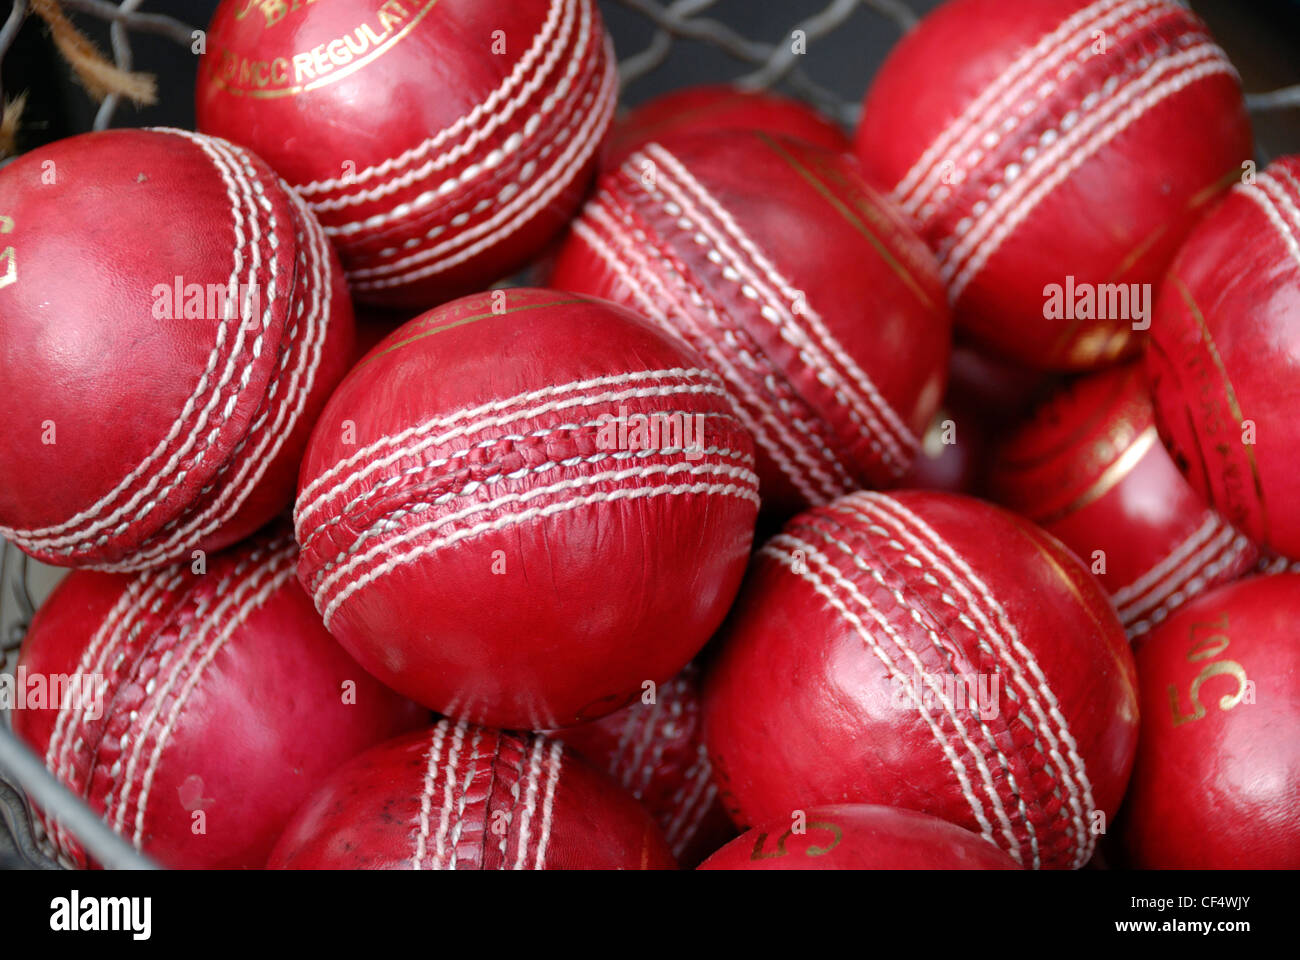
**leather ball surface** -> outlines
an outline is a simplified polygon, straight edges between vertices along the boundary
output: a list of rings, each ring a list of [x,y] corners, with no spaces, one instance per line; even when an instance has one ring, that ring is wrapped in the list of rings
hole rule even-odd
[[[198,129],[235,139],[259,152],[309,203],[342,256],[351,289],[359,301],[422,310],[489,285],[525,265],[562,228],[586,192],[614,112],[618,84],[612,51],[594,0],[343,0],[293,5],[224,0],[213,17],[197,80]]]
[[[788,817],[760,829],[752,829],[717,851],[698,867],[703,870],[856,870],[942,869],[947,870],[1017,870],[1019,866],[997,847],[977,835],[938,818],[913,811],[881,806],[845,804],[811,808],[803,813],[798,833]]]
[[[333,775],[296,815],[267,862],[272,869],[469,870],[615,869],[675,869],[675,863],[654,822],[636,801],[557,742],[538,735],[512,734],[441,719],[432,729],[413,732],[367,751]]]
[[[61,781],[136,848],[170,868],[259,868],[294,811],[329,773],[360,751],[429,720],[427,712],[383,687],[366,674],[326,632],[295,579],[296,548],[285,530],[210,557],[202,574],[182,564],[130,576],[83,571],[72,572],[39,609],[22,649],[19,668],[29,678],[71,676],[75,685],[40,708],[13,711],[14,728]],[[70,830],[46,818],[44,828],[60,854],[77,866],[87,861]]]
[[[1138,349],[1132,296],[1126,305],[1117,295],[1158,283],[1183,238],[1253,156],[1250,128],[1236,71],[1200,20],[1182,4],[1163,0],[951,0],[937,8],[897,44],[871,84],[857,136],[857,152],[872,182],[891,193],[936,252],[958,326],[1018,362],[1051,370],[1101,367]],[[1099,304],[1048,310],[1046,287],[1092,287]]]
[[[864,183],[853,161],[825,149],[752,131],[732,130],[646,145],[598,181],[597,189],[559,254],[550,285],[610,299],[632,308],[691,345],[727,381],[738,402],[737,411],[758,445],[764,509],[778,518],[859,488],[897,483],[919,450],[919,438],[942,399],[949,344],[949,316],[933,258],[894,206]]]
[[[1141,363],[1132,363],[1081,378],[1053,396],[1000,443],[989,472],[991,498],[1029,518],[1062,541],[1092,570],[1109,594],[1130,636],[1141,636],[1189,599],[1209,588],[1235,580],[1255,567],[1259,549],[1204,502],[1184,479],[1158,439],[1152,403]]]
[[[1295,869],[1300,866],[1300,647],[1295,640],[1295,626],[1300,615],[1300,573],[1282,573],[1243,580],[1198,597],[1145,638],[1137,650],[1143,727],[1123,819],[1123,844],[1133,867],[1153,869]]]
[[[552,291],[515,289],[463,298],[407,323],[375,348],[337,390],[316,427],[302,471],[296,514],[301,579],[332,633],[380,680],[443,714],[505,728],[548,729],[596,719],[636,699],[645,681],[666,682],[696,654],[720,623],[739,585],[750,548],[758,502],[752,440],[735,414],[724,384],[681,344],[615,304]]]
[[[56,565],[127,571],[163,566],[199,550],[217,550],[251,534],[287,506],[311,426],[350,361],[354,323],[340,268],[316,220],[259,159],[231,143],[179,130],[116,130],[66,138],[21,156],[0,171],[3,243],[10,251],[0,289],[0,533],[34,558]]]
[[[811,106],[800,101],[761,90],[750,90],[728,85],[703,85],[674,90],[637,107],[618,120],[606,144],[602,159],[602,169],[612,169],[620,165],[632,154],[650,142],[668,143],[676,136],[715,130],[753,130],[800,140],[837,152],[848,153],[852,148],[851,141],[841,129]]]
[[[1135,675],[1127,639],[1101,587],[1060,543],[1016,515],[977,500],[948,493],[857,493],[797,516],[760,550],[720,641],[721,651],[705,680],[705,738],[725,803],[741,825],[772,823],[815,805],[848,802],[904,807],[940,817],[984,836],[1025,867],[1081,867],[1120,804],[1139,729]]]
[[[1146,359],[1162,438],[1193,488],[1228,519],[1267,550],[1300,561],[1300,473],[1295,466],[1300,434],[1300,252],[1300,156],[1277,159],[1249,184],[1240,184],[1188,240],[1171,267],[1160,294]]]
[[[657,686],[653,702],[645,703],[645,695],[632,704],[597,721],[561,730],[553,733],[643,803],[662,828],[676,859],[684,867],[692,867],[735,835],[735,829],[719,799],[713,772],[702,738],[699,671],[692,664],[669,682]]]

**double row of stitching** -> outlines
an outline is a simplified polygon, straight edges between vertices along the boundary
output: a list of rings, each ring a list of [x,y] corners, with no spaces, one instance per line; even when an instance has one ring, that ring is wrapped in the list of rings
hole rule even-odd
[[[403,449],[387,466],[404,459],[414,460],[412,464],[363,489],[350,499],[341,503],[335,497],[332,515],[310,528],[303,522],[299,533],[300,542],[304,549],[311,547],[319,536],[352,517],[365,504],[387,494],[391,488],[416,479],[426,478],[435,470],[448,474],[469,467],[471,458],[491,454],[491,459],[498,461],[516,447],[526,449],[583,434],[594,434],[611,421],[612,414],[605,413],[599,417],[579,422],[568,422],[527,432],[493,435],[430,460],[417,459],[419,453],[455,437],[431,438],[429,442]],[[637,391],[643,396],[670,396],[706,393],[725,397],[721,388],[683,386],[679,388],[663,388],[661,392]],[[667,417],[702,416],[708,420],[737,421],[732,415],[717,412],[695,413],[684,410],[661,411]],[[685,452],[685,448],[666,447],[655,450],[631,451],[629,455],[656,453],[667,455]],[[599,461],[567,458],[557,463],[566,466]],[[472,436],[484,430],[466,426],[457,436]],[[513,416],[511,420],[528,419],[523,414]],[[499,421],[490,426],[501,426]]]
[[[1116,592],[1111,598],[1126,629],[1133,635],[1141,635],[1165,618],[1170,611],[1204,589],[1230,567],[1240,562],[1251,547],[1249,540],[1232,528],[1216,511],[1206,510],[1203,522],[1194,533],[1131,584]]]
[[[428,857],[431,837],[433,801],[438,782],[444,745],[451,721],[441,718],[433,728],[429,750],[427,754],[415,830],[412,870],[423,870]],[[462,720],[455,728],[457,735],[463,737],[465,725]],[[438,863],[436,851],[433,865]],[[436,846],[436,836],[433,841]]]
[[[1237,75],[1221,49],[1212,43],[1203,43],[1179,53],[1164,53],[1144,72],[1109,97],[1101,98],[1093,109],[1084,114],[1072,112],[1063,117],[1054,141],[1023,169],[1015,163],[1005,169],[1003,188],[979,217],[972,218],[950,251],[940,253],[941,274],[950,287],[950,297],[955,301],[1018,226],[1035,210],[1042,200],[1089,159],[1156,106],[1196,82],[1217,75]],[[1066,119],[1076,118],[1067,130]]]
[[[145,633],[167,605],[176,602],[184,575],[178,568],[172,567],[133,579],[97,629],[84,649],[75,671],[77,675],[115,677],[121,669],[129,670],[134,666],[133,651],[147,645],[150,636]],[[85,704],[78,714],[69,702],[61,702],[45,755],[45,765],[76,794],[83,795],[89,783],[88,768],[96,748],[89,726],[93,704]],[[51,826],[51,838],[64,853],[72,856],[75,846],[56,820]],[[104,711],[107,716],[110,705],[105,703]]]
[[[743,296],[758,305],[759,315],[776,328],[780,337],[797,349],[800,359],[849,415],[861,435],[889,468],[900,475],[919,448],[919,442],[861,368],[836,339],[818,313],[723,207],[675,156],[658,144],[650,144],[643,155],[635,154],[623,168],[623,173],[663,206],[695,243],[720,258],[724,278],[735,282]],[[653,186],[637,174],[648,156],[660,171]]]
[[[1272,165],[1258,175],[1254,184],[1238,184],[1234,189],[1256,204],[1266,216],[1296,266],[1300,267],[1300,182],[1284,161]]]
[[[530,501],[555,494],[560,485],[504,496],[413,527],[379,544],[336,569],[312,594],[327,627],[340,606],[360,590],[395,570],[422,557],[460,542],[527,522],[598,504],[670,496],[713,496],[738,498],[757,505],[756,478],[752,473],[741,472],[730,482],[667,483],[646,487],[629,487],[608,491],[601,491],[535,506],[523,507]],[[474,513],[492,513],[509,507],[514,509],[486,520],[422,542],[396,553],[395,548],[415,541]],[[682,465],[680,472],[690,477],[724,472],[732,469],[713,466]],[[613,480],[618,475],[612,474],[602,479]],[[592,478],[580,478],[584,482],[592,482]]]
[[[132,716],[134,732],[129,758],[123,769],[121,757],[114,763],[115,782],[107,794],[105,818],[119,832],[123,832],[144,751],[152,735],[153,744],[138,780],[139,789],[131,834],[134,845],[141,847],[150,793],[165,748],[191,696],[211,662],[253,612],[261,608],[274,593],[293,580],[296,546],[283,538],[267,547],[264,557],[258,550],[236,567],[221,587],[200,601],[204,606],[219,598],[214,607],[195,618],[196,631],[179,655],[172,657],[160,688],[147,692],[154,702],[142,718]],[[178,650],[185,639],[184,634],[176,640]],[[115,803],[113,794],[120,789]]]
[[[1074,73],[1094,55],[1091,50],[1099,30],[1105,35],[1139,13],[1152,10],[1159,15],[1183,12],[1163,0],[1101,0],[1073,14],[1019,57],[969,103],[960,117],[944,128],[895,187],[892,194],[906,212],[926,223],[936,211],[936,205],[950,194],[943,175],[946,170],[953,184],[962,183],[968,172],[997,147]]]
[[[442,775],[443,791],[440,820],[436,838],[434,867],[455,870],[457,866],[457,843],[469,794],[469,781],[473,774],[478,745],[482,735],[483,729],[475,726],[471,742],[470,755],[466,763],[466,781],[462,783],[459,774],[465,737],[468,728],[462,723],[457,723],[446,765]]]
[[[892,537],[909,545],[947,581],[946,594],[963,599],[970,614],[972,633],[983,651],[995,660],[1012,680],[1006,691],[1022,703],[1020,719],[1036,736],[1036,748],[1048,759],[1046,770],[1066,792],[1058,812],[1066,831],[1073,835],[1074,867],[1083,866],[1096,843],[1087,826],[1096,808],[1082,757],[1055,696],[1032,652],[1025,646],[1004,608],[967,562],[922,519],[893,498],[880,494],[858,493],[840,503],[839,508],[860,520],[883,529],[892,528]]]
[[[857,486],[830,445],[827,427],[811,410],[743,327],[734,322],[723,307],[695,282],[666,246],[650,238],[649,227],[607,191],[601,191],[575,226],[575,231],[629,291],[641,312],[667,332],[687,342],[706,356],[722,373],[736,394],[736,412],[759,446],[808,502],[819,505]]]
[[[664,447],[605,452],[554,460],[508,472],[498,472],[482,478],[468,481],[431,499],[407,501],[403,506],[386,514],[361,531],[347,548],[316,568],[309,581],[308,589],[315,590],[330,572],[356,554],[370,541],[381,537],[395,529],[399,521],[477,494],[506,482],[530,477],[541,478],[549,472],[563,476],[574,468],[606,464],[607,469],[575,478],[563,479],[528,491],[534,493],[567,490],[659,474],[669,476],[688,471],[690,465],[677,462],[640,464],[622,469],[609,469],[627,461],[679,457],[688,451],[683,447]],[[721,463],[701,466],[698,472],[716,474],[757,483],[752,456],[737,450],[716,446],[699,449],[701,456],[717,458]],[[442,517],[448,522],[483,511],[487,506],[473,502],[467,509]]]
[[[890,594],[901,611],[905,611],[916,627],[926,634],[933,652],[944,659],[951,676],[961,676],[967,672],[964,666],[973,660],[959,639],[939,629],[925,616],[925,604],[907,596],[903,587],[891,585],[880,568],[865,561],[851,540],[859,546],[868,545],[874,554],[876,545],[872,537],[883,537],[884,545],[898,552],[902,576],[917,575],[931,587],[936,587],[937,579],[924,560],[907,549],[877,524],[868,524],[865,531],[856,524],[835,523],[843,539],[833,536],[823,525],[834,521],[830,515],[803,526],[837,548],[847,562]],[[1040,842],[1010,759],[999,744],[997,737],[983,716],[974,711],[971,718],[979,733],[983,747],[978,746],[946,692],[941,689],[935,691],[979,772],[992,817],[996,820],[1006,849],[1020,862],[1025,862],[1016,829],[1025,830],[1029,843],[1029,865],[1037,869],[1043,863]],[[1009,812],[999,789],[998,779],[1006,782],[1015,803],[1015,813]],[[926,672],[923,663],[908,650],[903,650],[920,676]],[[952,604],[958,623],[974,633],[974,625]],[[894,638],[902,651],[904,641],[900,634]],[[946,594],[940,591],[940,600],[946,603]]]
[[[957,238],[968,232],[973,218],[981,217],[1019,174],[1078,124],[1079,118],[1090,114],[1098,104],[1114,96],[1120,85],[1148,68],[1157,56],[1136,49],[1143,37],[1154,34],[1162,55],[1174,53],[1176,46],[1186,47],[1211,40],[1206,32],[1173,7],[1159,3],[1136,18],[1120,23],[1106,45],[1122,46],[1127,39],[1135,48],[1127,53],[1108,52],[1106,60],[1097,60],[1099,55],[1090,43],[1060,67],[1058,74],[1008,111],[996,133],[986,133],[979,147],[973,148],[951,172],[953,186],[941,185],[916,215],[924,228],[941,215],[952,221],[960,200],[972,201],[968,215],[952,225]],[[940,244],[940,254],[950,250],[955,238],[945,237]],[[1163,28],[1179,32],[1175,39],[1165,39],[1158,31]],[[1109,59],[1121,58],[1119,70],[1110,70]],[[1008,162],[998,167],[998,153],[1010,154]],[[1017,132],[1026,144],[1010,139]],[[1044,129],[1030,128],[1045,123]]]
[[[34,530],[0,529],[0,533],[31,553],[66,557],[99,549],[132,525],[143,522],[208,454],[247,385],[253,366],[245,355],[245,331],[257,328],[248,352],[254,360],[260,355],[270,326],[274,302],[268,297],[262,316],[255,322],[245,314],[247,304],[240,302],[238,315],[233,315],[228,297],[227,314],[218,328],[215,342],[195,388],[159,444],[108,493],[91,506],[59,524]],[[234,238],[233,265],[226,289],[236,290],[259,285],[264,242],[272,248],[269,268],[273,287],[277,267],[273,251],[278,242],[278,224],[256,181],[250,179],[218,147],[221,141],[182,131],[161,131],[189,139],[208,156],[224,184],[231,207]],[[178,447],[173,444],[188,428],[188,433]],[[172,455],[160,466],[156,465],[170,449]],[[232,391],[237,370],[243,373]],[[259,209],[267,215],[264,226]],[[147,483],[135,485],[147,476]]]
[[[330,237],[344,238],[381,231],[403,217],[396,210],[375,214],[358,221],[344,222],[332,214],[357,206],[375,202],[435,177],[435,182],[412,201],[399,207],[409,213],[436,204],[455,204],[459,192],[469,193],[476,180],[515,173],[524,160],[536,155],[528,152],[531,141],[536,141],[544,123],[564,116],[565,98],[576,84],[589,80],[579,73],[593,49],[590,6],[585,4],[576,48],[569,45],[577,19],[577,4],[570,0],[563,4],[566,14],[558,40],[552,35],[547,55],[538,72],[528,80],[520,94],[500,111],[487,116],[485,122],[468,130],[468,135],[445,152],[424,162],[421,167],[381,179],[375,186],[350,192],[340,191],[325,199],[315,199],[315,194],[304,191],[312,210],[326,222]],[[521,129],[509,134],[503,143],[478,159],[474,154],[524,106],[531,109]],[[530,102],[549,80],[562,55],[566,55],[567,69],[538,105]],[[452,173],[447,169],[463,161],[470,161],[463,168]]]
[[[412,465],[363,490],[350,500],[338,506],[335,513],[311,529],[301,543],[303,549],[311,548],[319,537],[339,525],[356,521],[358,510],[368,503],[384,496],[394,487],[414,481],[427,481],[432,471],[442,471],[445,477],[472,468],[470,456],[492,452],[488,465],[499,465],[501,458],[516,450],[525,451],[538,449],[541,442],[563,441],[598,431],[609,420],[598,418],[580,423],[567,423],[522,434],[507,434],[490,437],[444,456]],[[599,463],[607,459],[624,460],[640,457],[681,455],[689,452],[738,459],[752,467],[753,457],[728,448],[713,447],[705,448],[680,446],[613,451],[585,456],[579,455],[557,459],[551,458],[539,465],[506,472],[499,470],[458,490],[441,495],[435,503],[442,503],[504,479],[515,479],[559,469]],[[697,413],[681,410],[663,411],[665,417],[701,416],[709,420],[739,422],[734,416],[717,412]]]
[[[537,156],[524,164],[517,180],[507,185],[493,198],[482,201],[472,212],[461,213],[449,223],[457,232],[433,246],[423,246],[448,230],[441,216],[418,242],[421,249],[391,262],[353,267],[347,274],[353,290],[381,290],[437,276],[476,257],[518,231],[573,186],[579,174],[588,167],[612,119],[617,92],[617,74],[611,51],[606,50],[601,69],[594,73],[590,88],[575,102],[568,126],[558,131],[541,146]],[[438,197],[432,196],[396,206],[387,216],[401,221]],[[469,221],[478,214],[491,214],[480,222],[468,227]],[[560,151],[540,170],[542,164],[554,151]],[[326,226],[326,232],[334,237],[336,229]]]
[[[557,741],[549,741],[542,737],[534,737],[527,771],[526,784],[516,837],[516,857],[511,869],[518,870],[528,869],[541,870],[545,868],[545,859],[550,840],[553,821],[555,795],[563,760],[563,745]],[[536,838],[533,834],[535,818],[539,821],[536,825]],[[538,813],[539,797],[542,809]]]
[[[669,716],[658,725],[661,753],[667,742],[676,741],[689,750],[689,764],[683,772],[680,783],[669,799],[659,818],[666,839],[675,856],[681,858],[698,832],[716,797],[717,789],[713,781],[711,764],[701,734],[701,712],[698,675],[694,668],[689,666],[660,690],[660,703],[665,705]],[[671,736],[667,725],[672,727]]]
[[[993,633],[996,601],[961,558],[923,521],[892,499],[860,496],[842,504],[845,511],[881,539],[882,544],[901,554],[907,563],[910,551],[920,556],[913,562],[928,566],[922,579],[939,592],[940,601],[957,612],[957,622],[966,629],[975,649],[996,666],[999,673],[1009,665],[1017,682],[1004,690],[1013,701],[1037,702],[1038,693],[1024,681],[1019,662],[1010,656],[1001,634]],[[1056,732],[1043,720],[1042,711],[1031,709],[1027,714],[1022,704],[1014,715],[1034,737],[1034,748],[1044,759],[1044,767],[1057,793],[1070,774],[1056,749]],[[1010,779],[1021,807],[1034,856],[1034,867],[1042,866],[1040,857],[1050,838],[1042,835],[1024,803],[1024,790],[1032,789],[1032,779],[1020,785]],[[1069,821],[1065,802],[1058,809],[1058,816],[1065,818],[1064,831],[1076,831],[1072,843],[1079,844],[1082,820]],[[1040,797],[1032,798],[1037,811]]]
[[[658,758],[662,757],[665,742],[659,735],[664,698],[670,696],[667,684],[659,692],[653,704],[627,710],[621,732],[607,770],[622,786],[638,799],[642,799],[653,778]]]
[[[228,522],[247,501],[298,425],[315,385],[327,337],[331,333],[333,276],[327,243],[318,225],[297,197],[289,196],[294,208],[298,282],[288,285],[293,292],[275,371],[247,432],[206,488],[215,493],[206,503],[201,497],[195,507],[167,525],[126,562],[100,567],[112,571],[131,571],[171,560]],[[256,176],[246,151],[237,151],[250,178]],[[275,297],[274,279],[268,297]]]
[[[663,824],[666,838],[675,856],[682,857],[687,847],[695,838],[705,817],[716,800],[717,788],[705,744],[701,742],[696,748],[694,761],[684,774],[683,782],[673,796],[669,805],[671,816],[667,823]]]
[[[758,504],[757,477],[749,468],[684,462],[669,465],[657,463],[581,476],[517,493],[507,493],[486,502],[473,502],[459,510],[435,516],[433,520],[417,524],[392,537],[404,518],[434,510],[434,504],[413,504],[386,517],[362,534],[341,558],[329,562],[311,576],[309,588],[328,625],[336,608],[357,590],[394,569],[438,549],[487,532],[587,505],[660,495],[715,494],[740,497]],[[534,501],[567,494],[581,488],[644,479],[660,474],[666,482],[679,478],[714,477],[723,482],[667,483],[652,487],[633,487],[605,492],[597,492],[541,506],[524,506]],[[405,552],[392,555],[393,548],[447,528],[456,530]],[[505,508],[517,509],[490,520],[455,529],[462,521],[477,515],[494,513]],[[349,579],[359,569],[378,559],[383,561],[358,579]],[[359,549],[373,539],[376,544],[363,552]]]
[[[299,495],[295,511],[295,528],[301,539],[312,516],[328,503],[352,490],[358,484],[402,459],[418,456],[423,451],[476,433],[557,412],[586,407],[610,406],[636,399],[697,393],[725,396],[722,379],[710,371],[696,368],[669,368],[598,377],[528,391],[457,411],[453,414],[431,418],[403,430],[371,442],[330,467],[306,484]]]
[[[457,161],[492,135],[519,110],[552,73],[558,58],[568,46],[577,10],[576,0],[551,0],[546,18],[529,48],[497,88],[453,123],[402,154],[365,168],[344,179],[331,178],[299,185],[294,188],[305,197],[313,198],[320,194],[339,192],[377,180],[390,184],[395,178],[404,186],[423,179]],[[420,161],[425,161],[420,167],[396,178],[389,176]],[[426,161],[429,155],[446,147],[450,148]],[[343,192],[343,198],[354,196]]]
[[[982,835],[992,842],[996,842],[994,828],[976,791],[967,764],[945,734],[940,719],[932,715],[914,681],[916,676],[925,672],[915,652],[903,639],[885,614],[811,542],[784,532],[773,538],[758,552],[775,561],[802,579],[831,605],[848,626],[887,670],[892,683],[900,684],[952,769],[953,774]],[[941,699],[944,714],[952,724],[968,756],[972,758],[993,804],[999,804],[983,754],[971,744],[950,700],[945,697]],[[910,668],[885,649],[878,638],[882,634],[889,639],[902,658],[910,663]],[[796,562],[796,555],[808,562]]]

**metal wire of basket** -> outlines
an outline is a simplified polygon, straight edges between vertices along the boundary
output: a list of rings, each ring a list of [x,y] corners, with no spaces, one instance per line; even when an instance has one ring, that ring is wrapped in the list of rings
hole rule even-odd
[[[620,50],[620,82],[625,93],[672,66],[669,60],[683,48],[697,48],[725,63],[726,80],[742,87],[780,90],[806,100],[847,127],[857,120],[861,90],[848,95],[813,77],[798,49],[809,49],[865,15],[882,54],[898,35],[910,29],[937,0],[780,0],[789,26],[764,39],[751,37],[728,20],[745,20],[753,0],[739,4],[725,0],[600,0],[617,41],[616,16],[625,24],[638,23],[642,37],[631,52]],[[102,823],[89,807],[48,773],[39,759],[10,733],[7,711],[0,711],[0,867],[54,869],[71,865],[55,853],[30,811],[28,796],[66,828],[96,861],[107,867],[144,868],[153,865]],[[0,673],[13,673],[20,644],[37,607],[61,573],[30,560],[11,545],[0,540]],[[141,9],[146,0],[63,0],[55,6],[107,25],[113,65],[125,72],[136,68],[133,39],[149,33],[189,47],[199,28],[167,13]],[[13,0],[12,9],[0,29],[0,61],[11,48],[28,14],[53,0]],[[1246,97],[1252,112],[1300,108],[1300,85]],[[97,131],[112,126],[123,104],[122,94],[110,93],[100,102],[90,126]],[[778,3],[763,5],[769,15]],[[191,0],[170,0],[182,6]]]

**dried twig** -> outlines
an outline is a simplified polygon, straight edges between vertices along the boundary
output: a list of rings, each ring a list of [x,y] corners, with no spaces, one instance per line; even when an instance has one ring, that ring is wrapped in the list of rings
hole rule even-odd
[[[120,94],[141,105],[155,104],[157,98],[156,81],[152,75],[124,70],[106,60],[97,48],[64,14],[58,0],[30,0],[32,11],[47,23],[56,47],[72,68],[76,77],[95,100],[100,101],[112,94]]]

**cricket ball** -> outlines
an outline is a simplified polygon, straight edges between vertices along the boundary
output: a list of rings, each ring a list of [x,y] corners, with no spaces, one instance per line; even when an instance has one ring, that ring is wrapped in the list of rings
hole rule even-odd
[[[1120,803],[1136,744],[1138,713],[1133,661],[1125,634],[1104,592],[1080,562],[1055,539],[1016,515],[966,496],[909,490],[893,494],[860,492],[797,516],[759,551],[721,640],[721,651],[705,682],[705,739],[725,803],[741,826],[776,822],[808,807],[843,802],[879,804],[927,812],[978,833],[1026,867],[1081,867]]]
[[[677,861],[684,867],[692,867],[735,835],[735,830],[720,800],[702,737],[698,670],[692,664],[670,681],[645,692],[638,701],[595,722],[560,730],[552,734],[615,780],[645,806],[662,829]]]
[[[872,82],[857,135],[857,152],[871,181],[891,193],[936,252],[958,326],[999,352],[1028,365],[1051,369],[1085,369],[1108,364],[1140,346],[1135,331],[1151,318],[1137,316],[1135,297],[1145,302],[1190,228],[1254,155],[1238,74],[1200,20],[1181,3],[1159,0],[949,0],[901,40]],[[1053,305],[1047,290],[1068,287],[1093,295]]]
[[[865,184],[852,160],[822,148],[757,132],[732,130],[646,145],[604,177],[559,254],[551,286],[611,299],[632,308],[693,347],[728,384],[737,401],[736,412],[757,442],[764,509],[782,518],[809,504],[820,504],[855,489],[897,483],[915,458],[922,434],[942,399],[950,333],[947,307],[932,256],[893,205]]]
[[[978,835],[936,817],[905,809],[859,804],[841,804],[809,808],[759,829],[748,831],[713,854],[698,868],[704,870],[935,870],[1014,870],[1020,868],[1008,855]]]
[[[759,90],[751,90],[729,85],[707,85],[684,88],[658,97],[631,111],[616,123],[605,146],[601,168],[612,169],[620,165],[632,154],[651,142],[669,143],[675,137],[705,131],[728,130],[751,130],[801,140],[840,153],[851,152],[852,143],[843,131],[813,107],[800,101]]]
[[[340,270],[317,221],[258,158],[226,141],[177,130],[122,130],[74,136],[30,152],[0,170],[0,421],[0,534],[43,563],[124,571],[155,567],[229,545],[262,527],[288,504],[311,425],[350,361],[354,321]]]
[[[1248,573],[1258,560],[1258,549],[1203,501],[1185,480],[1158,439],[1151,399],[1140,362],[1083,377],[1057,393],[999,445],[988,474],[991,498],[1035,522],[1068,546],[1090,569],[1109,594],[1130,637],[1140,637],[1194,595]]]
[[[511,289],[463,298],[410,321],[377,346],[338,388],[317,424],[304,462],[296,511],[301,580],[333,635],[383,682],[445,715],[504,728],[547,729],[592,721],[633,701],[645,682],[667,682],[698,652],[722,620],[742,580],[759,503],[752,445],[722,381],[676,340],[615,304],[552,291]]]
[[[44,758],[47,768],[126,840],[168,868],[259,868],[290,817],[324,777],[360,751],[428,720],[428,713],[373,681],[330,637],[295,580],[295,544],[284,529],[207,558],[203,573],[185,563],[131,575],[76,571],[67,576],[38,611],[23,646],[17,673],[29,689],[44,683],[46,701],[13,712],[14,730]],[[42,818],[48,838],[71,865],[86,866],[88,860],[72,835],[56,820]],[[71,678],[56,695],[54,679]]]
[[[294,817],[267,862],[271,869],[472,870],[610,869],[673,869],[677,866],[655,823],[635,800],[556,741],[540,735],[508,733],[444,719],[430,729],[413,732],[368,750],[332,775]]]
[[[197,81],[198,128],[245,143],[265,158],[307,201],[341,254],[351,290],[358,301],[421,310],[489,285],[526,264],[571,218],[589,185],[602,141],[612,121],[617,91],[615,61],[594,0],[339,0],[327,3],[223,1],[213,18]]]
[[[1277,160],[1262,173],[1235,188],[1219,208],[1192,234],[1171,267],[1159,297],[1147,355],[1147,367],[1162,438],[1193,488],[1228,520],[1267,550],[1300,561],[1300,472],[1295,469],[1300,442],[1300,276],[1300,155]]]
[[[1123,820],[1123,842],[1133,867],[1188,869],[1295,869],[1300,866],[1300,647],[1293,638],[1300,613],[1300,573],[1283,573],[1240,581],[1197,598],[1152,632],[1137,650],[1143,725]]]

